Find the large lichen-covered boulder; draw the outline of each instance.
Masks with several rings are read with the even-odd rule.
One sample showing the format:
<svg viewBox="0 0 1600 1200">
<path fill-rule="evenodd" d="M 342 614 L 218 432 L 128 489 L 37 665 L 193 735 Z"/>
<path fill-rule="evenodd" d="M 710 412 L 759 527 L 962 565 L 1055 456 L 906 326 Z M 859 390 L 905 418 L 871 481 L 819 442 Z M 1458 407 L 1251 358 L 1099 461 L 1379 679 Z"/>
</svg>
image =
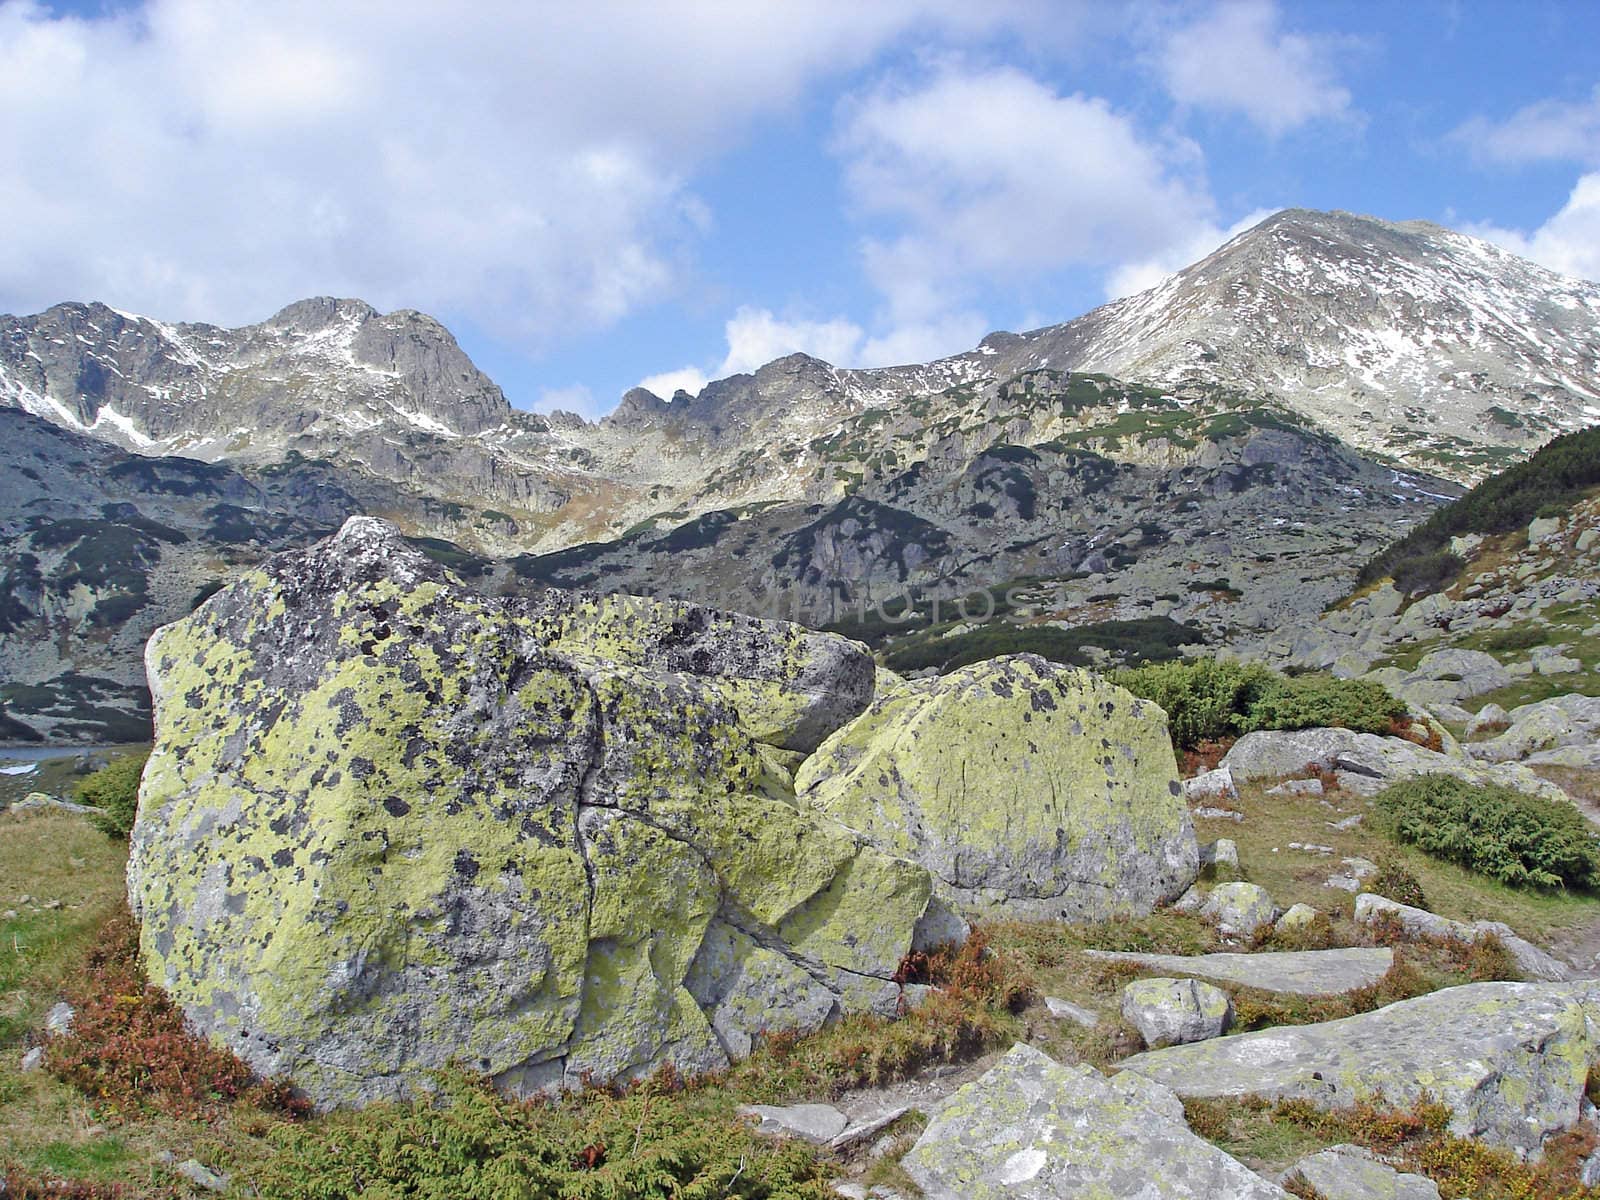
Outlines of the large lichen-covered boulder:
<svg viewBox="0 0 1600 1200">
<path fill-rule="evenodd" d="M 817 633 L 786 622 L 770 621 L 691 604 L 651 600 L 635 596 L 549 589 L 528 600 L 521 610 L 532 620 L 534 633 L 546 649 L 570 659 L 693 674 L 739 713 L 742 725 L 759 740 L 784 749 L 809 753 L 828 735 L 862 712 L 873 699 L 876 667 L 866 647 L 838 636 Z"/>
<path fill-rule="evenodd" d="M 1445 989 L 1362 1014 L 1321 1024 L 1275 1028 L 1146 1052 L 1124 1060 L 1119 1066 L 1169 1087 L 1183 1098 L 1257 1095 L 1270 1099 L 1300 1097 L 1326 1108 L 1346 1108 L 1379 1095 L 1396 1107 L 1409 1108 L 1427 1095 L 1451 1107 L 1450 1130 L 1525 1154 L 1537 1153 L 1545 1138 L 1577 1123 L 1590 1067 L 1600 1059 L 1600 981 L 1577 983 L 1480 983 Z"/>
<path fill-rule="evenodd" d="M 930 1200 L 1055 1200 L 1060 1197 L 1154 1200 L 1286 1200 L 1289 1194 L 1190 1131 L 1181 1102 L 1169 1089 L 1126 1073 L 1110 1080 L 1088 1065 L 1063 1066 L 1031 1046 L 1018 1044 L 981 1077 L 959 1089 L 930 1114 L 930 1122 L 901 1165 Z"/>
<path fill-rule="evenodd" d="M 854 1010 L 893 1011 L 900 997 L 895 974 L 931 901 L 927 871 L 874 849 L 860 835 L 796 804 L 782 753 L 744 723 L 722 675 L 705 676 L 612 633 L 583 641 L 575 608 L 562 638 L 550 635 L 551 602 L 486 600 L 407 547 L 391 526 L 357 517 L 326 543 L 268 561 L 150 640 L 146 661 L 155 699 L 156 743 L 143 780 L 127 878 L 147 973 L 180 1004 L 193 1025 L 269 1076 L 290 1077 L 322 1106 L 412 1094 L 432 1070 L 456 1062 L 518 1093 L 635 1076 L 665 1062 L 690 1072 L 723 1066 L 765 1029 L 810 1028 Z M 805 640 L 780 628 L 766 633 L 774 646 Z"/>
<path fill-rule="evenodd" d="M 940 895 L 955 905 L 989 914 L 1088 921 L 1143 913 L 1182 894 L 1197 875 L 1199 850 L 1182 793 L 1164 716 L 1159 708 L 1088 672 L 1051 663 L 1030 654 L 981 662 L 938 678 L 910 681 L 878 698 L 864 714 L 829 738 L 796 773 L 796 788 L 804 805 L 860 832 L 885 851 L 926 865 Z"/>
</svg>

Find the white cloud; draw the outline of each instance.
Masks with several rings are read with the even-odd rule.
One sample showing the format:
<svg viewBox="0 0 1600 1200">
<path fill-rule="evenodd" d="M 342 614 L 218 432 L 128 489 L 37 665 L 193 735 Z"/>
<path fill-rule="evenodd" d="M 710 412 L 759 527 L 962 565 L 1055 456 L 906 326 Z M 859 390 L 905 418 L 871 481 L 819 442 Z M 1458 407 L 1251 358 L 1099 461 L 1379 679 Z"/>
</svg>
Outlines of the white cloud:
<svg viewBox="0 0 1600 1200">
<path fill-rule="evenodd" d="M 57 15 L 35 0 L 0 0 L 0 209 L 13 236 L 0 240 L 0 307 L 27 312 L 63 299 L 100 299 L 160 316 L 234 323 L 262 318 L 286 302 L 313 293 L 359 295 L 381 306 L 425 308 L 534 347 L 572 331 L 599 328 L 673 289 L 712 216 L 688 179 L 760 116 L 789 106 L 820 78 L 860 67 L 899 37 L 979 37 L 997 25 L 1029 18 L 1015 6 L 975 12 L 954 0 L 827 0 L 787 5 L 607 0 L 581 5 L 489 1 L 464 7 L 402 0 L 380 6 L 285 0 L 221 6 L 205 0 L 155 0 L 93 19 Z"/>
<path fill-rule="evenodd" d="M 1563 207 L 1541 226 L 1530 233 L 1483 224 L 1466 226 L 1463 231 L 1490 241 L 1559 273 L 1600 282 L 1600 171 L 1581 176 Z"/>
<path fill-rule="evenodd" d="M 1600 163 L 1600 84 L 1587 100 L 1576 102 L 1545 100 L 1524 107 L 1503 121 L 1495 122 L 1483 117 L 1476 117 L 1463 124 L 1452 134 L 1452 138 L 1467 145 L 1478 158 L 1505 163 L 1524 163 L 1545 160 L 1569 161 L 1593 164 Z"/>
<path fill-rule="evenodd" d="M 768 310 L 745 307 L 739 310 L 724 326 L 729 351 L 715 374 L 719 377 L 753 370 L 772 360 L 793 353 L 804 353 L 836 365 L 850 365 L 858 355 L 864 335 L 859 326 L 841 317 L 825 321 L 781 320 Z"/>
<path fill-rule="evenodd" d="M 1318 37 L 1280 31 L 1278 7 L 1269 0 L 1235 0 L 1219 5 L 1188 25 L 1167 31 L 1157 57 L 1158 68 L 1171 96 L 1181 104 L 1241 114 L 1273 137 L 1317 119 L 1347 117 L 1352 95 L 1337 80 L 1334 56 L 1351 39 Z"/>
<path fill-rule="evenodd" d="M 946 343 L 956 329 L 967 335 L 985 324 L 969 303 L 972 293 L 1080 267 L 1113 269 L 1125 262 L 1167 258 L 1194 240 L 1196 229 L 1214 229 L 1214 204 L 1196 173 L 1200 153 L 1189 141 L 1145 138 L 1130 119 L 1099 98 L 1061 94 L 1015 69 L 969 70 L 947 66 L 916 87 L 883 87 L 847 109 L 836 149 L 844 156 L 851 195 L 862 216 L 892 228 L 863 241 L 865 271 L 885 298 L 884 324 L 897 333 L 881 338 L 874 357 L 893 345 L 893 357 L 939 345 L 941 354 L 959 348 Z"/>
<path fill-rule="evenodd" d="M 1202 259 L 1235 237 L 1253 227 L 1272 214 L 1277 209 L 1257 209 L 1226 229 L 1207 222 L 1196 227 L 1190 235 L 1163 248 L 1154 255 L 1124 263 L 1111 272 L 1106 281 L 1106 296 L 1108 300 L 1124 297 L 1157 285 L 1168 276 Z"/>
<path fill-rule="evenodd" d="M 659 397 L 669 400 L 679 389 L 696 396 L 709 380 L 709 376 L 699 368 L 690 366 L 648 376 L 639 382 L 639 386 Z"/>
</svg>

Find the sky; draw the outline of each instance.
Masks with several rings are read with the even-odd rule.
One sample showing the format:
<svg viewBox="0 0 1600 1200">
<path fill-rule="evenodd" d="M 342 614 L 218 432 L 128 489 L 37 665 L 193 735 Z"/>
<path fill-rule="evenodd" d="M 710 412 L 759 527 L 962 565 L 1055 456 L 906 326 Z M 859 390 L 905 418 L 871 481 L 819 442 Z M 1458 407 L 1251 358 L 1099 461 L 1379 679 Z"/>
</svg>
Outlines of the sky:
<svg viewBox="0 0 1600 1200">
<path fill-rule="evenodd" d="M 1343 209 L 1395 220 L 1423 218 L 1490 239 L 1566 274 L 1600 281 L 1600 4 L 1589 0 L 1417 0 L 1352 2 L 1028 0 L 543 0 L 446 5 L 426 0 L 0 0 L 0 310 L 25 315 L 66 300 L 96 301 L 167 320 L 247 325 L 306 295 L 348 296 L 437 316 L 517 407 L 601 415 L 639 383 L 665 396 L 799 350 L 847 367 L 917 362 L 972 348 L 988 331 L 1055 324 L 1154 283 L 1281 207 Z"/>
</svg>

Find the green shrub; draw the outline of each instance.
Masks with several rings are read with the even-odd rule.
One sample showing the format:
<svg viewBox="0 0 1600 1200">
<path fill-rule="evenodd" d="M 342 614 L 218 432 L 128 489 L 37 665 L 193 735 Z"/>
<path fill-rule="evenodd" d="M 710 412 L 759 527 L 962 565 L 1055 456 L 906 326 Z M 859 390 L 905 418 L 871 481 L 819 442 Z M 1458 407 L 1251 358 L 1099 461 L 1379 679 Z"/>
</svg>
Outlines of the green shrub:
<svg viewBox="0 0 1600 1200">
<path fill-rule="evenodd" d="M 1550 636 L 1549 629 L 1531 625 L 1525 625 L 1493 632 L 1486 637 L 1483 644 L 1486 650 L 1506 652 L 1525 650 L 1548 643 Z"/>
<path fill-rule="evenodd" d="M 1154 702 L 1166 711 L 1172 740 L 1178 748 L 1192 748 L 1204 741 L 1213 741 L 1245 732 L 1241 720 L 1262 690 L 1272 682 L 1274 674 L 1264 666 L 1211 659 L 1196 659 L 1188 661 L 1156 664 L 1116 673 L 1114 681 L 1136 695 Z"/>
<path fill-rule="evenodd" d="M 1577 809 L 1566 803 L 1546 800 L 1497 785 L 1476 785 L 1442 775 L 1427 775 L 1395 784 L 1374 798 L 1382 829 L 1396 840 L 1415 845 L 1431 855 L 1466 867 L 1511 886 L 1595 888 L 1600 885 L 1600 839 Z"/>
<path fill-rule="evenodd" d="M 1322 674 L 1284 676 L 1260 665 L 1196 658 L 1188 661 L 1156 664 L 1116 673 L 1113 680 L 1136 695 L 1159 704 L 1167 713 L 1172 741 L 1180 750 L 1258 730 L 1288 730 L 1332 726 L 1377 733 L 1387 733 L 1406 707 L 1379 685 L 1370 681 L 1341 680 Z"/>
<path fill-rule="evenodd" d="M 258 1194 L 296 1200 L 353 1196 L 414 1197 L 420 1200 L 500 1200 L 505 1197 L 559 1197 L 575 1200 L 670 1197 L 733 1197 L 825 1200 L 830 1194 L 827 1169 L 818 1163 L 815 1151 L 798 1140 L 767 1141 L 735 1117 L 730 1103 L 719 1107 L 706 1096 L 679 1091 L 669 1078 L 651 1081 L 620 1097 L 596 1090 L 551 1101 L 518 1102 L 499 1096 L 488 1085 L 446 1077 L 436 1103 L 376 1104 L 356 1114 L 310 1125 L 279 1126 L 271 1135 L 276 1152 L 252 1178 Z"/>
<path fill-rule="evenodd" d="M 1400 558 L 1393 563 L 1391 572 L 1396 588 L 1404 595 L 1436 592 L 1454 581 L 1466 565 L 1462 557 L 1447 548 Z"/>
<path fill-rule="evenodd" d="M 1326 727 L 1341 727 L 1360 732 L 1387 733 L 1396 719 L 1406 714 L 1406 705 L 1377 683 L 1369 680 L 1341 680 L 1324 674 L 1307 674 L 1291 677 L 1277 676 L 1259 692 L 1245 715 L 1248 730 L 1290 730 Z"/>
<path fill-rule="evenodd" d="M 92 819 L 97 828 L 113 838 L 126 838 L 131 831 L 137 812 L 138 792 L 141 776 L 149 751 L 123 755 L 82 780 L 75 789 L 79 800 L 100 810 Z"/>
</svg>

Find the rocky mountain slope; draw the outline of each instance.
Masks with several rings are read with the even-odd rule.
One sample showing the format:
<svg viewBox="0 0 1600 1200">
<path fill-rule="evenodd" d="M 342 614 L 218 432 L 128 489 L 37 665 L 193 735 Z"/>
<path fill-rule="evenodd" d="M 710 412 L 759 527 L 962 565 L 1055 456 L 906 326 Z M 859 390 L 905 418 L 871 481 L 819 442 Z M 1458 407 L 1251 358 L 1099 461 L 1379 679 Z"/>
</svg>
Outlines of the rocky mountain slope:
<svg viewBox="0 0 1600 1200">
<path fill-rule="evenodd" d="M 797 354 L 665 400 L 637 388 L 602 422 L 514 411 L 438 323 L 414 311 L 383 315 L 357 300 L 307 299 L 242 330 L 168 324 L 94 305 L 64 304 L 36 316 L 0 318 L 0 401 L 137 451 L 252 463 L 325 456 L 460 507 L 454 537 L 486 551 L 546 550 L 623 532 L 642 517 L 683 520 L 730 504 L 772 500 L 838 500 L 851 485 L 841 472 L 818 471 L 819 443 L 867 420 L 921 413 L 931 430 L 970 400 L 994 407 L 1042 372 L 1102 373 L 1180 397 L 1188 387 L 1217 385 L 1291 411 L 1364 451 L 1468 482 L 1557 433 L 1600 417 L 1600 285 L 1564 278 L 1472 238 L 1423 223 L 1291 210 L 1277 214 L 1159 286 L 1068 322 L 1022 334 L 994 333 L 971 352 L 923 365 L 849 371 Z"/>
<path fill-rule="evenodd" d="M 32 318 L 0 318 L 0 417 L 24 432 L 12 447 L 4 568 L 19 580 L 0 645 L 0 673 L 35 702 L 64 674 L 136 682 L 131 651 L 158 622 L 180 616 L 199 585 L 359 510 L 466 549 L 479 576 L 630 589 L 776 612 L 865 634 L 910 601 L 924 666 L 975 622 L 932 613 L 929 603 L 982 593 L 1048 630 L 1139 620 L 1170 648 L 1183 640 L 1249 641 L 1307 621 L 1345 591 L 1357 565 L 1458 490 L 1438 478 L 1471 479 L 1600 410 L 1600 287 L 1558 277 L 1466 237 L 1420 224 L 1293 210 L 1277 215 L 1156 288 L 1047 330 L 991 336 L 972 352 L 920 366 L 849 371 L 797 354 L 667 401 L 637 388 L 602 422 L 516 412 L 438 323 L 414 311 L 384 315 L 357 301 L 308 300 L 245 329 L 166 324 L 94 305 L 64 304 Z M 119 520 L 118 569 L 176 574 L 143 590 L 83 574 L 40 522 Z M 194 544 L 136 531 L 134 517 L 176 529 Z M 188 472 L 207 481 L 190 497 L 162 481 Z M 214 537 L 214 505 L 228 503 L 230 540 Z"/>
<path fill-rule="evenodd" d="M 300 458 L 259 468 L 135 454 L 19 411 L 0 409 L 0 740 L 105 741 L 143 740 L 149 736 L 149 702 L 142 657 L 144 642 L 155 628 L 182 615 L 229 579 L 271 552 L 323 537 L 353 513 L 390 510 L 402 502 L 397 489 L 359 473 Z M 420 542 L 438 553 L 445 543 Z"/>
</svg>

